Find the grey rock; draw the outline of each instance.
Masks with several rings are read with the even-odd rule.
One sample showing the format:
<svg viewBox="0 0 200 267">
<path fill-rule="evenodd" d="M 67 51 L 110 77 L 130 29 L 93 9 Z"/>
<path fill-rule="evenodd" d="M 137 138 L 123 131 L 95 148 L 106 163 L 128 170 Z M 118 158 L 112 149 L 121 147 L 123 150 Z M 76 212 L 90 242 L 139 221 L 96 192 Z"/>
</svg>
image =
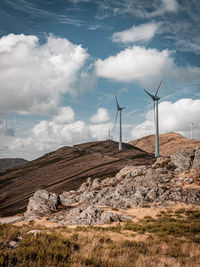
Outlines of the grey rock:
<svg viewBox="0 0 200 267">
<path fill-rule="evenodd" d="M 28 220 L 32 220 L 37 219 L 44 216 L 44 215 L 48 214 L 57 210 L 57 206 L 60 204 L 60 199 L 58 195 L 54 193 L 51 193 L 46 190 L 39 190 L 35 192 L 35 193 L 29 200 L 28 207 L 27 205 L 27 210 L 24 214 L 25 219 Z"/>
<path fill-rule="evenodd" d="M 94 179 L 93 181 L 90 189 L 92 190 L 97 189 L 101 186 L 101 180 L 98 178 Z"/>
<path fill-rule="evenodd" d="M 110 222 L 117 222 L 123 220 L 121 219 L 125 219 L 125 217 L 118 215 L 114 214 L 111 212 L 103 212 L 103 210 L 94 206 L 89 206 L 85 209 L 81 208 L 75 208 L 71 210 L 63 221 L 64 224 L 75 225 L 93 225 L 102 224 Z"/>
<path fill-rule="evenodd" d="M 193 163 L 192 168 L 195 169 L 200 167 L 200 147 L 198 147 L 195 152 L 194 159 Z"/>
<path fill-rule="evenodd" d="M 26 233 L 28 234 L 34 234 L 32 235 L 36 236 L 40 233 L 42 232 L 39 230 L 31 230 Z"/>
<path fill-rule="evenodd" d="M 171 156 L 171 160 L 174 165 L 176 166 L 178 171 L 182 171 L 189 170 L 193 163 L 193 161 L 195 154 L 195 150 L 193 149 L 191 150 L 183 151 L 179 151 L 175 153 L 175 154 Z"/>
<path fill-rule="evenodd" d="M 18 247 L 19 243 L 18 245 L 18 242 L 14 241 L 10 241 L 8 245 L 10 248 L 14 248 Z"/>
<path fill-rule="evenodd" d="M 92 185 L 92 181 L 90 177 L 89 177 L 86 182 L 83 183 L 80 187 L 78 191 L 79 192 L 86 192 L 84 191 L 89 190 L 91 185 Z"/>
<path fill-rule="evenodd" d="M 78 201 L 78 197 L 76 192 L 74 191 L 68 191 L 63 192 L 63 193 L 59 195 L 60 201 L 63 206 L 67 206 L 66 207 L 71 205 L 72 204 L 77 202 Z"/>
</svg>

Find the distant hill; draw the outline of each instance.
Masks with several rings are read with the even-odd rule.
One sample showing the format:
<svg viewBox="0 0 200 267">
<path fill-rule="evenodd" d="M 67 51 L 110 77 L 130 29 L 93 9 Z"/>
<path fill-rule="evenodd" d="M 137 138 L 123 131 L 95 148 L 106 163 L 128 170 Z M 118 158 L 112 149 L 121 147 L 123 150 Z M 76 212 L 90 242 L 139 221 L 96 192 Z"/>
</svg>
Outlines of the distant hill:
<svg viewBox="0 0 200 267">
<path fill-rule="evenodd" d="M 27 160 L 20 158 L 1 158 L 0 161 L 0 170 L 5 169 L 6 169 L 22 164 L 26 162 L 27 162 Z"/>
<path fill-rule="evenodd" d="M 160 155 L 165 156 L 169 156 L 173 154 L 178 151 L 181 151 L 189 149 L 193 149 L 200 145 L 200 140 L 191 140 L 186 138 L 179 134 L 172 132 L 168 132 L 170 133 L 161 134 L 159 135 Z M 150 135 L 145 137 L 131 141 L 129 143 L 149 153 L 154 153 L 155 149 L 155 135 Z"/>
<path fill-rule="evenodd" d="M 88 177 L 95 178 L 99 178 L 112 177 L 122 168 L 127 165 L 135 165 L 152 164 L 155 160 L 153 155 L 133 146 L 129 144 L 123 144 L 124 151 L 118 151 L 118 143 L 110 140 L 107 141 L 91 142 L 70 147 L 63 147 L 54 152 L 49 153 L 40 158 L 26 163 L 20 166 L 14 167 L 0 172 L 0 216 L 15 214 L 22 211 L 26 208 L 30 196 L 38 189 L 44 188 L 52 192 L 60 193 L 68 190 L 77 189 Z"/>
</svg>

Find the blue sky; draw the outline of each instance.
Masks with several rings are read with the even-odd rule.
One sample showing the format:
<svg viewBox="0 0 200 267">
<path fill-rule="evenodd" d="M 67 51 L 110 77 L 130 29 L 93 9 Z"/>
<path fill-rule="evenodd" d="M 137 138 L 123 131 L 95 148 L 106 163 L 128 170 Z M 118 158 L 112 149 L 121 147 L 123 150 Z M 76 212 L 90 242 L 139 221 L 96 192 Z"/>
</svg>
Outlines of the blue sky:
<svg viewBox="0 0 200 267">
<path fill-rule="evenodd" d="M 151 99 L 144 93 L 144 89 L 154 92 L 159 82 L 163 80 L 159 93 L 160 98 L 159 109 L 160 133 L 174 131 L 190 138 L 190 123 L 193 122 L 193 138 L 200 139 L 200 39 L 199 35 L 200 13 L 200 8 L 197 0 L 110 0 L 104 1 L 92 0 L 43 0 L 1 0 L 0 7 L 0 82 L 1 86 L 0 111 L 0 157 L 22 157 L 28 159 L 33 159 L 62 146 L 96 140 L 105 140 L 108 136 L 108 131 L 111 130 L 114 140 L 118 139 L 118 124 L 114 128 L 114 122 L 116 111 L 114 96 L 115 91 L 121 105 L 127 107 L 123 111 L 123 140 L 127 141 L 154 133 L 153 106 Z"/>
</svg>

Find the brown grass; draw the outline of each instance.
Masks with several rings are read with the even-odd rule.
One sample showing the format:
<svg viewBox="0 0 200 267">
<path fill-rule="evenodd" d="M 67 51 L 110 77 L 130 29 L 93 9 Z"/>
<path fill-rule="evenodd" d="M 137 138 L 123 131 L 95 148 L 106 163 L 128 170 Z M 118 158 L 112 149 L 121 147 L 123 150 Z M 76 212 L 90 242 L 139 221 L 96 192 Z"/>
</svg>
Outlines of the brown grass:
<svg viewBox="0 0 200 267">
<path fill-rule="evenodd" d="M 114 225 L 100 226 L 84 226 L 72 227 L 64 226 L 56 227 L 42 220 L 36 223 L 32 222 L 23 225 L 19 223 L 17 225 L 0 225 L 0 266 L 4 267 L 11 266 L 35 266 L 40 267 L 67 266 L 74 267 L 85 266 L 102 267 L 133 266 L 149 267 L 157 266 L 161 267 L 172 266 L 184 266 L 197 267 L 200 261 L 200 209 L 197 207 L 178 205 L 175 207 L 157 209 L 153 219 L 149 214 L 149 208 L 136 208 L 137 212 L 143 213 L 138 215 L 139 221 L 135 222 L 134 220 Z M 20 235 L 22 239 L 17 248 L 13 249 L 4 246 L 6 241 L 16 240 Z M 26 233 L 32 229 L 38 229 L 42 232 L 36 236 Z M 133 214 L 132 208 L 128 212 Z"/>
</svg>

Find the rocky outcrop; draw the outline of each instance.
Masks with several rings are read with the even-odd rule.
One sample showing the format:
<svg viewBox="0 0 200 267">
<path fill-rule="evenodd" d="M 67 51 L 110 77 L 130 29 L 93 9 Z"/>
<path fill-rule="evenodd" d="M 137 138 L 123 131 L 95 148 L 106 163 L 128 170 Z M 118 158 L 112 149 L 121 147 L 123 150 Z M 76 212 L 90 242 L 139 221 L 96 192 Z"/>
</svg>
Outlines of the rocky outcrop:
<svg viewBox="0 0 200 267">
<path fill-rule="evenodd" d="M 53 212 L 57 210 L 58 206 L 62 203 L 60 203 L 60 199 L 58 195 L 54 193 L 51 193 L 46 190 L 39 190 L 35 192 L 35 193 L 29 200 L 28 207 L 27 205 L 27 210 L 24 215 L 26 219 L 31 220 L 37 219 Z"/>
<path fill-rule="evenodd" d="M 192 166 L 192 169 L 196 169 L 200 167 L 200 147 L 198 147 L 195 152 L 194 158 Z"/>
<path fill-rule="evenodd" d="M 120 221 L 131 219 L 131 217 L 120 214 L 120 215 L 112 213 L 113 212 L 104 212 L 103 209 L 95 207 L 96 206 L 89 206 L 85 208 L 79 207 L 71 209 L 68 213 L 64 213 L 62 212 L 59 216 L 59 221 L 57 214 L 56 214 L 49 219 L 52 222 L 56 222 L 60 224 L 66 225 L 100 225 L 105 223 L 118 222 L 122 222 Z"/>
<path fill-rule="evenodd" d="M 28 207 L 25 216 L 30 218 L 49 214 L 49 221 L 65 224 L 89 225 L 102 224 L 106 222 L 118 222 L 129 218 L 111 212 L 107 212 L 99 207 L 104 207 L 125 209 L 134 206 L 143 206 L 148 205 L 152 207 L 160 205 L 165 206 L 177 202 L 200 205 L 200 147 L 196 150 L 191 150 L 183 152 L 177 152 L 173 157 L 161 157 L 157 159 L 155 163 L 150 166 L 143 165 L 141 166 L 125 166 L 115 177 L 102 180 L 98 178 L 94 179 L 88 178 L 80 187 L 77 191 L 63 192 L 60 196 L 50 193 L 45 190 L 40 190 L 36 192 L 32 198 L 30 198 Z M 61 212 L 54 213 L 60 203 L 67 208 Z M 194 165 L 197 169 L 192 169 Z"/>
<path fill-rule="evenodd" d="M 176 152 L 175 154 L 171 156 L 171 162 L 176 166 L 176 170 L 180 172 L 185 171 L 191 169 L 195 169 L 199 167 L 200 167 L 200 147 L 197 147 L 196 151 L 195 149 L 194 149 L 183 151 Z"/>
</svg>

